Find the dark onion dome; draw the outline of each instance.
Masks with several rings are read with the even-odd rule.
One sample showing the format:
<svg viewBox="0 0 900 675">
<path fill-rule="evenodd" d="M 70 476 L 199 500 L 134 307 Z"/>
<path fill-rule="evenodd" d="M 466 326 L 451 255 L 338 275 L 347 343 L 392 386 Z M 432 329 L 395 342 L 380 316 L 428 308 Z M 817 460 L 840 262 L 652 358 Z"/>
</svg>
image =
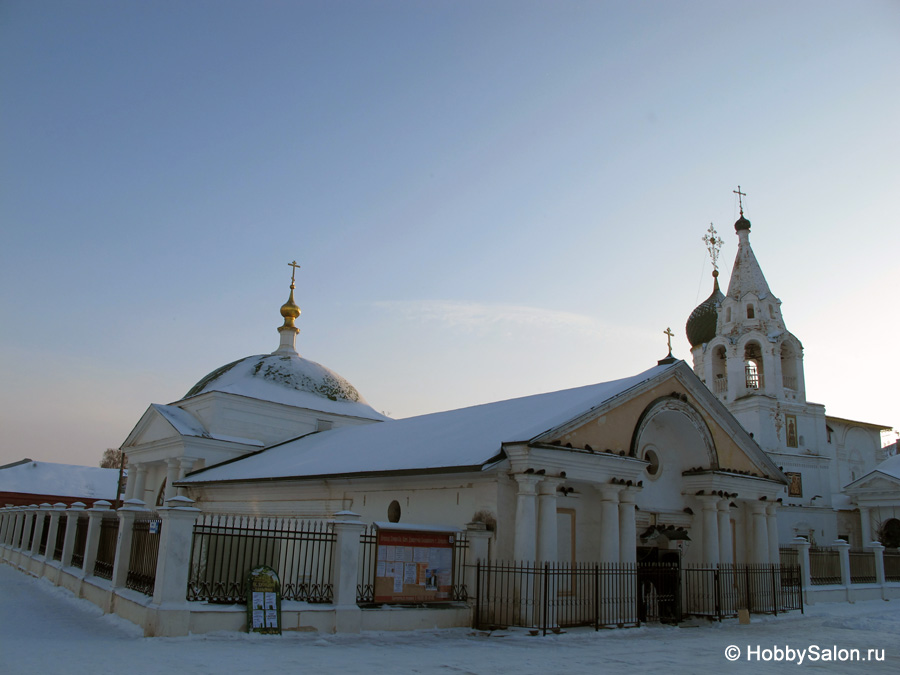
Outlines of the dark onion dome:
<svg viewBox="0 0 900 675">
<path fill-rule="evenodd" d="M 740 218 L 735 222 L 734 226 L 736 232 L 740 232 L 742 230 L 750 230 L 751 224 L 749 220 L 744 217 L 743 212 L 741 212 Z"/>
<path fill-rule="evenodd" d="M 719 271 L 713 271 L 714 287 L 712 294 L 702 303 L 693 310 L 686 324 L 686 335 L 692 348 L 711 341 L 716 335 L 718 307 L 725 297 L 720 291 L 717 278 Z"/>
</svg>

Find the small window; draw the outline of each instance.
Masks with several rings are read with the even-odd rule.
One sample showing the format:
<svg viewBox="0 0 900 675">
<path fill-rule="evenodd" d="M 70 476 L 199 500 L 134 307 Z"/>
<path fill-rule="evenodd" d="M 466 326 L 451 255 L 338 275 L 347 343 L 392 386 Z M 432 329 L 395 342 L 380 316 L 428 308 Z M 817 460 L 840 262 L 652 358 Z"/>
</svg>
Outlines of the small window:
<svg viewBox="0 0 900 675">
<path fill-rule="evenodd" d="M 746 309 L 747 319 L 751 319 L 755 318 L 755 311 L 753 305 L 748 304 Z"/>
<path fill-rule="evenodd" d="M 732 319 L 731 314 L 731 309 L 729 306 L 726 310 L 726 323 L 730 323 Z"/>
<path fill-rule="evenodd" d="M 399 503 L 396 499 L 390 503 L 388 509 L 387 514 L 389 522 L 396 523 L 400 521 L 401 515 L 401 508 Z"/>
<path fill-rule="evenodd" d="M 775 319 L 775 313 L 773 305 L 769 304 L 768 309 L 769 307 L 769 311 L 770 317 L 771 319 Z"/>
<path fill-rule="evenodd" d="M 649 463 L 645 468 L 646 471 L 649 477 L 654 479 L 658 477 L 661 469 L 659 456 L 655 449 L 649 448 L 644 451 L 643 459 Z"/>
</svg>

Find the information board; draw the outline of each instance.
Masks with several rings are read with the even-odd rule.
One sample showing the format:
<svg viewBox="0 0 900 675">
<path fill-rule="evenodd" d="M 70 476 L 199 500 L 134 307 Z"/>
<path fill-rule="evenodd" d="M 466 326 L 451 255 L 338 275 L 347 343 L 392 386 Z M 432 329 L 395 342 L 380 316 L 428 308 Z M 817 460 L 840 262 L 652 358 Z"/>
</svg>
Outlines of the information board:
<svg viewBox="0 0 900 675">
<path fill-rule="evenodd" d="M 377 548 L 374 591 L 374 601 L 380 603 L 414 603 L 447 602 L 452 599 L 455 536 L 455 532 L 385 528 L 379 527 L 377 531 Z"/>
<path fill-rule="evenodd" d="M 272 568 L 261 566 L 252 569 L 248 574 L 246 587 L 247 591 L 247 631 L 270 634 L 281 634 L 280 582 L 277 573 Z"/>
</svg>

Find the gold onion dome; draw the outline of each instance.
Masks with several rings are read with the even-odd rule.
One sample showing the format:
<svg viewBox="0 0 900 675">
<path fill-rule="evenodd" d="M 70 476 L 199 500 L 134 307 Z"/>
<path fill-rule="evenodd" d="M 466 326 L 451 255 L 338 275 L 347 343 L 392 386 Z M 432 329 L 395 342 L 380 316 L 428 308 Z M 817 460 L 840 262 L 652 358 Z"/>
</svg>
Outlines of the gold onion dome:
<svg viewBox="0 0 900 675">
<path fill-rule="evenodd" d="M 702 303 L 693 310 L 686 324 L 686 335 L 692 348 L 711 341 L 716 335 L 718 308 L 725 296 L 721 293 L 718 283 L 718 270 L 713 270 L 714 286 L 712 294 Z"/>
<path fill-rule="evenodd" d="M 284 319 L 284 323 L 282 327 L 293 328 L 295 327 L 294 322 L 301 315 L 301 310 L 294 300 L 294 290 L 295 286 L 292 282 L 288 301 L 280 307 L 280 312 Z"/>
</svg>

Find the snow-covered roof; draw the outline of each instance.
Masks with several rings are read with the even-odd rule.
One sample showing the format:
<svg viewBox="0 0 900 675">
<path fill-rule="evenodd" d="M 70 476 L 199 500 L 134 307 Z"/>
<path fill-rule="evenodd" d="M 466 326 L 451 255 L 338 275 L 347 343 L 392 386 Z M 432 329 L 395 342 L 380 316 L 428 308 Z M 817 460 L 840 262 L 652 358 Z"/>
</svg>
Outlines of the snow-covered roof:
<svg viewBox="0 0 900 675">
<path fill-rule="evenodd" d="M 222 392 L 324 412 L 378 420 L 389 419 L 373 409 L 352 385 L 340 375 L 317 363 L 301 357 L 295 353 L 275 353 L 247 357 L 223 366 L 202 378 L 184 397 L 188 398 L 212 391 Z"/>
<path fill-rule="evenodd" d="M 174 405 L 151 404 L 150 408 L 157 412 L 172 425 L 175 430 L 182 436 L 198 437 L 258 446 L 264 446 L 263 442 L 253 439 L 209 433 L 196 418 L 188 412 Z"/>
<path fill-rule="evenodd" d="M 28 461 L 0 469 L 0 492 L 10 492 L 28 494 L 115 500 L 119 473 L 118 469 L 109 469 L 35 461 Z"/>
<path fill-rule="evenodd" d="M 633 377 L 571 389 L 496 402 L 460 409 L 391 421 L 380 424 L 346 427 L 308 435 L 270 448 L 238 460 L 200 471 L 185 479 L 185 483 L 335 475 L 408 470 L 437 470 L 458 467 L 480 467 L 497 457 L 503 443 L 526 442 L 677 366 L 678 362 L 669 365 L 658 366 Z"/>
</svg>

